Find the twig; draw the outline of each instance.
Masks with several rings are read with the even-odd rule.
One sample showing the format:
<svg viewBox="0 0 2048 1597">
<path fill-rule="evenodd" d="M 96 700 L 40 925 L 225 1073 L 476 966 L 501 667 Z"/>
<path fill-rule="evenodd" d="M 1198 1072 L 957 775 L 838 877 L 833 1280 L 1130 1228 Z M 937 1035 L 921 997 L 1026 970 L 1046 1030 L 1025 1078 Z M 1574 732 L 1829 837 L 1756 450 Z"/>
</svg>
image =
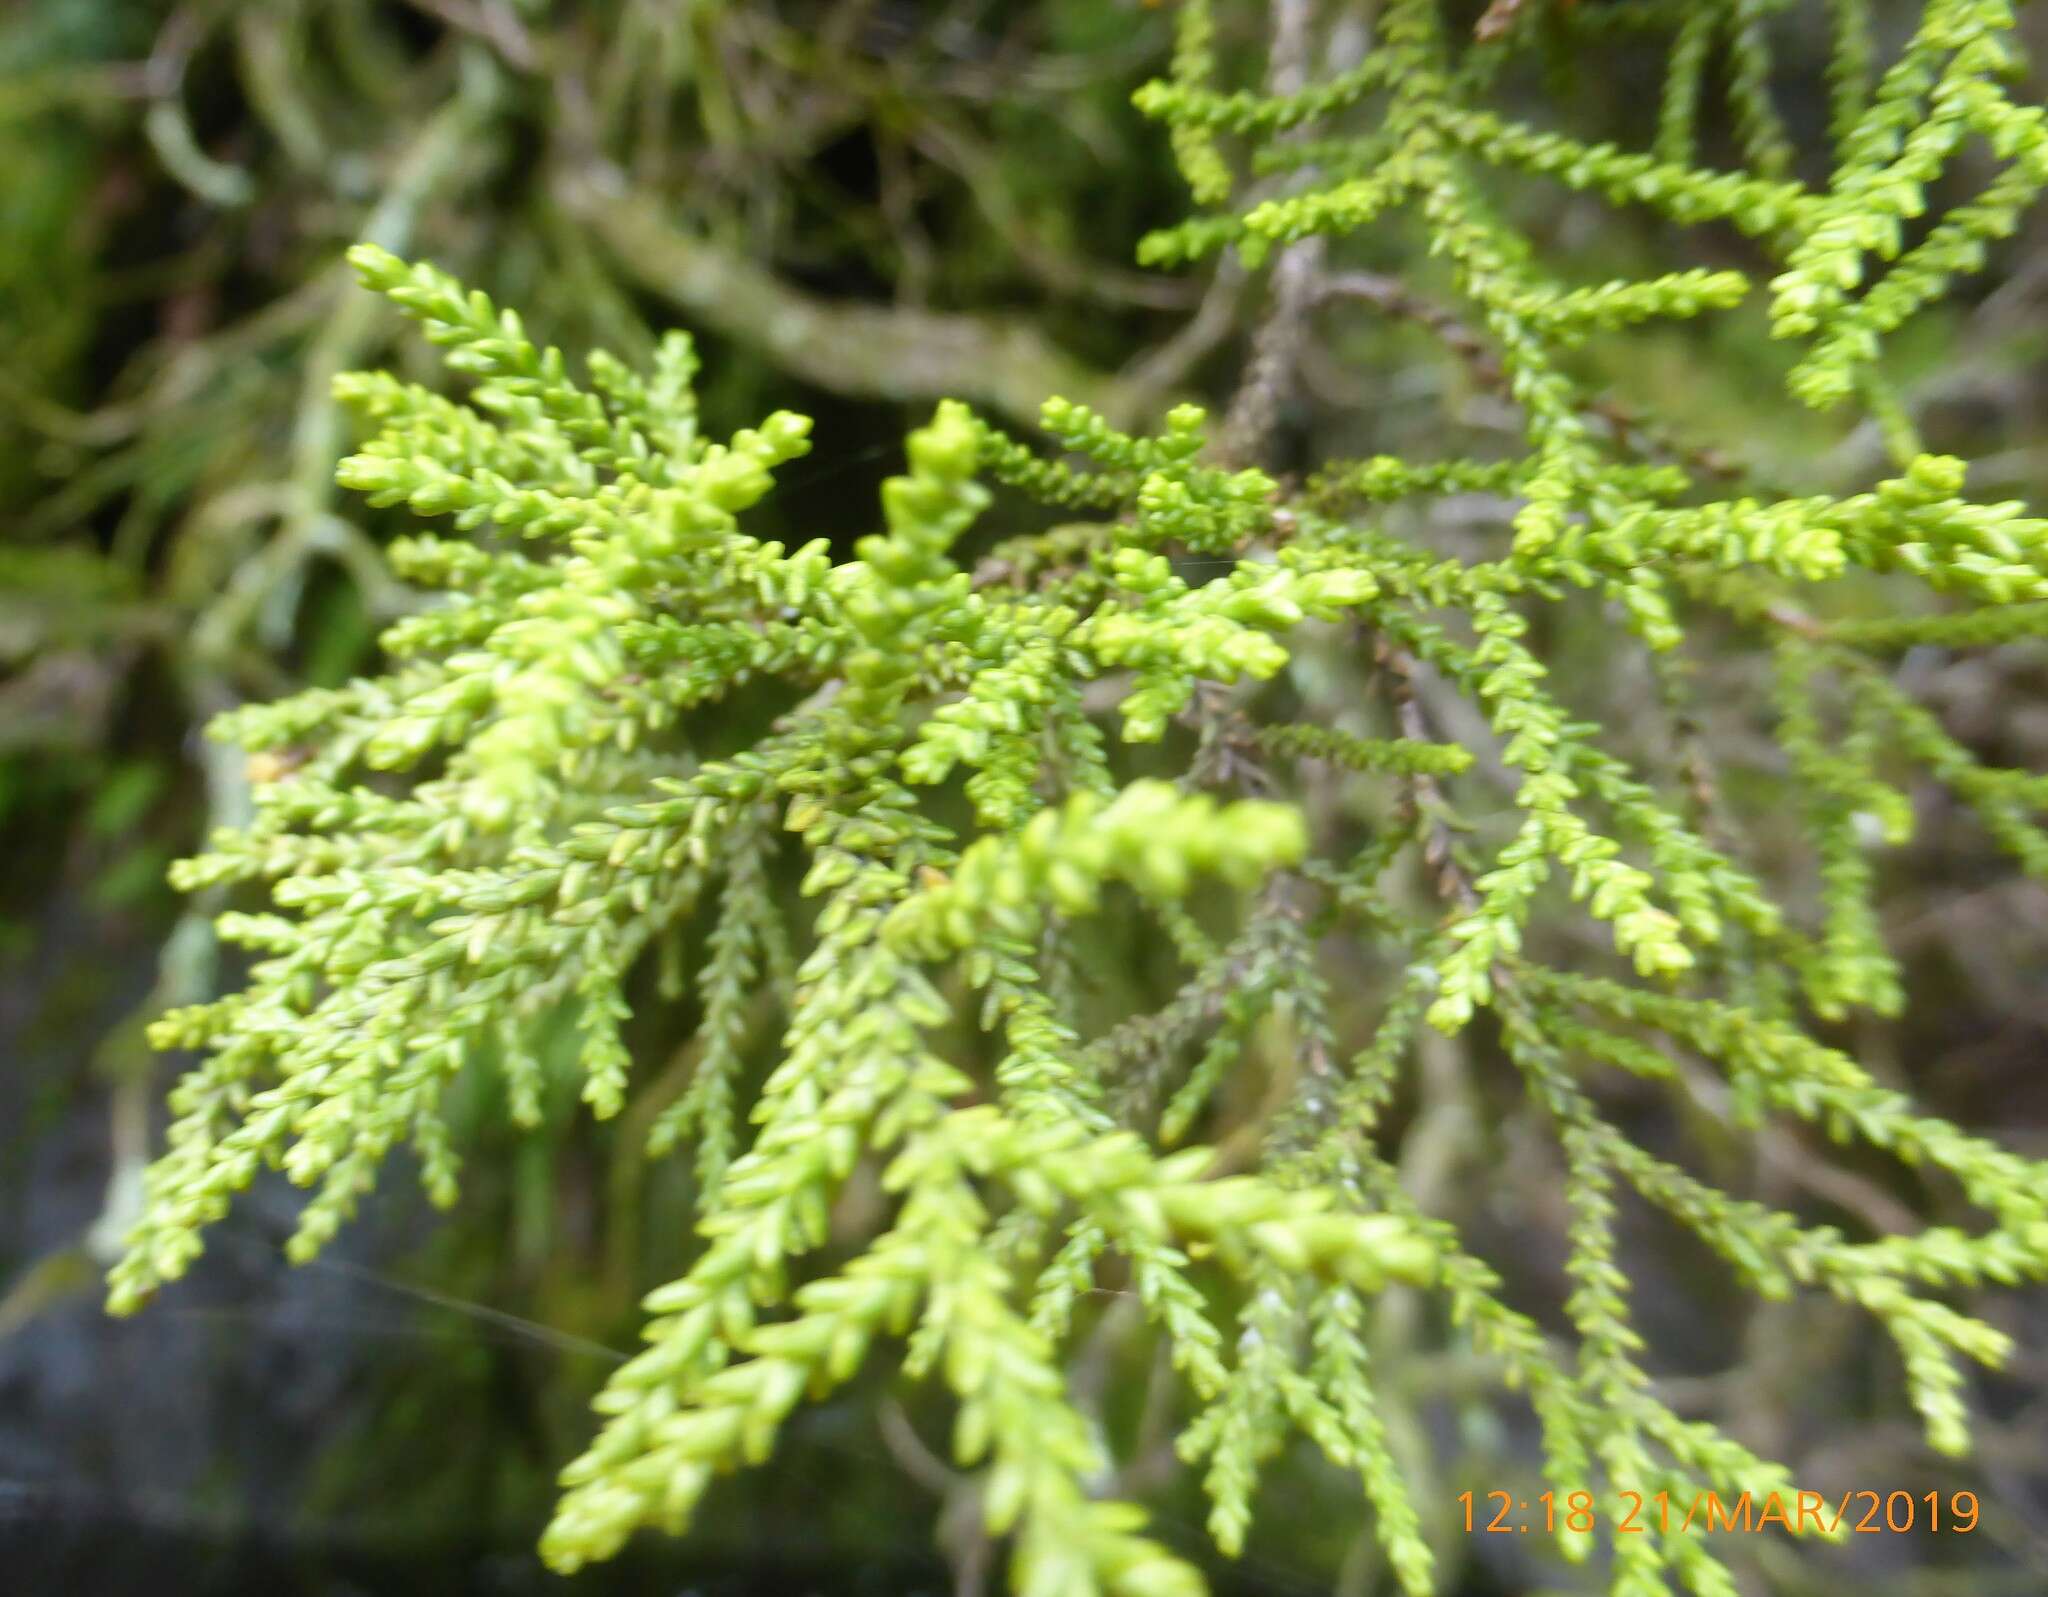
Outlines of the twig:
<svg viewBox="0 0 2048 1597">
<path fill-rule="evenodd" d="M 1293 387 L 1309 314 L 1319 298 L 1327 241 L 1318 235 L 1289 245 L 1280 252 L 1272 274 L 1273 308 L 1255 336 L 1250 364 L 1229 408 L 1223 430 L 1223 453 L 1231 459 L 1252 460 L 1264 453 L 1283 404 Z M 1298 92 L 1307 80 L 1310 24 L 1314 10 L 1310 0 L 1274 0 L 1273 42 L 1268 71 L 1268 91 L 1278 97 Z"/>
<path fill-rule="evenodd" d="M 905 400 L 955 397 L 990 406 L 1017 420 L 1035 424 L 1046 396 L 1059 394 L 1086 404 L 1120 426 L 1137 420 L 1142 395 L 1126 381 L 1091 369 L 1050 343 L 1035 327 L 1013 320 L 824 299 L 796 289 L 738 253 L 690 235 L 671 225 L 654 199 L 622 189 L 619 175 L 595 165 L 557 175 L 553 191 L 565 208 L 586 224 L 632 280 L 687 311 L 708 328 L 763 351 L 785 372 L 830 391 Z"/>
</svg>

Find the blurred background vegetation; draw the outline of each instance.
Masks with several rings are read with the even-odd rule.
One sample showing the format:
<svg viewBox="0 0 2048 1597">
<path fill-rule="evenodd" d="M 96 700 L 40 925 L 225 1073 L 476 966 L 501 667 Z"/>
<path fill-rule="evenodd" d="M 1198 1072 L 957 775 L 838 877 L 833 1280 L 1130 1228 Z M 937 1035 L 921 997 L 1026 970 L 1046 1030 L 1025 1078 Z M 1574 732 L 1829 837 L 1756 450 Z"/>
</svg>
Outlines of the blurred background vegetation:
<svg viewBox="0 0 2048 1597">
<path fill-rule="evenodd" d="M 697 333 L 714 432 L 783 405 L 817 416 L 817 449 L 759 517 L 763 536 L 857 538 L 907 427 L 948 394 L 1022 425 L 1053 392 L 1144 422 L 1178 398 L 1227 399 L 1255 324 L 1258 288 L 1231 259 L 1182 275 L 1137 270 L 1135 240 L 1185 213 L 1163 134 L 1128 105 L 1170 51 L 1171 7 L 1121 0 L 23 0 L 0 18 L 0 1049 L 0 1565 L 34 1591 L 937 1591 L 978 1589 L 964 1487 L 927 1447 L 944 1422 L 857 1390 L 796 1424 L 775 1468 L 737 1482 L 693 1536 L 564 1584 L 541 1575 L 529 1550 L 605 1370 L 633 1346 L 639 1295 L 674 1272 L 690 1224 L 684 1173 L 640 1157 L 647 1119 L 688 1081 L 691 1002 L 641 1008 L 641 1104 L 610 1128 L 576 1115 L 570 1074 L 543 1134 L 517 1139 L 477 1106 L 461 1206 L 440 1220 L 396 1179 L 323 1263 L 288 1273 L 277 1250 L 295 1195 L 266 1186 L 227 1223 L 198 1274 L 138 1321 L 105 1321 L 96 1284 L 175 1064 L 147 1054 L 142 1021 L 219 983 L 207 904 L 174 900 L 163 867 L 243 809 L 249 773 L 196 730 L 223 707 L 363 670 L 378 626 L 410 604 L 378 564 L 401 519 L 339 495 L 330 472 L 351 438 L 327 391 L 335 371 L 384 364 L 436 383 L 426 352 L 345 275 L 341 250 L 366 237 L 482 286 L 574 356 L 599 345 L 638 362 L 669 325 Z M 1641 1314 L 1686 1399 L 1822 1485 L 1979 1490 L 1987 1507 L 1973 1537 L 1868 1539 L 1814 1575 L 1761 1543 L 1753 1553 L 1772 1590 L 1990 1594 L 2048 1589 L 2048 1307 L 2019 1297 L 1988 1309 L 2031 1353 L 1977 1391 L 1983 1454 L 1967 1467 L 1932 1462 L 1865 1327 L 1824 1304 L 1730 1319 L 1713 1269 L 1646 1221 L 1633 1242 Z M 1918 841 L 1890 856 L 1891 933 L 1918 1001 L 1906 1020 L 1847 1029 L 1861 1060 L 1947 1116 L 2048 1154 L 2048 894 L 2012 880 L 1988 843 L 1924 810 Z M 1627 335 L 1607 356 L 1611 422 L 1758 484 L 1843 491 L 1883 468 L 1879 437 L 1791 407 L 1759 313 Z M 1896 375 L 1931 448 L 1970 455 L 1977 492 L 2041 499 L 2048 479 L 2048 228 L 2038 214 L 1966 296 L 1926 322 Z M 1432 430 L 1512 428 L 1506 401 L 1390 288 L 1382 310 L 1311 344 L 1283 465 L 1427 446 Z M 1434 1102 L 1428 1049 L 1409 1126 L 1444 1212 L 1541 1304 L 1562 1220 L 1513 1099 Z M 2020 646 L 1904 661 L 1914 692 L 1987 759 L 2048 770 L 2048 656 Z M 1304 1467 L 1218 1589 L 1260 1593 L 1378 1589 L 1353 1491 Z M 1425 1343 L 1399 1369 L 1430 1419 L 1438 1476 L 1414 1496 L 1447 1520 L 1455 1493 L 1534 1482 L 1530 1427 Z M 1608 276 L 1681 251 L 1683 265 L 1754 264 L 1733 233 L 1671 230 L 1552 192 L 1500 196 L 1549 249 Z M 1557 117 L 1638 144 L 1652 131 L 1660 44 L 1587 25 L 1553 51 Z M 1815 1194 L 1800 1147 L 1720 1134 L 1716 1156 L 1775 1191 L 1882 1224 L 1901 1201 L 1881 1168 Z M 1780 101 L 1795 138 L 1826 122 L 1819 5 L 1776 15 Z M 1445 1591 L 1467 1597 L 1564 1585 L 1541 1550 L 1449 1537 Z M 1147 1390 L 1111 1301 L 1083 1382 L 1135 1408 Z M 1141 949 L 1103 962 L 1119 1003 L 1162 1001 L 1174 965 Z M 1714 738 L 1770 768 L 1762 723 L 1739 698 L 1705 707 Z M 1610 670 L 1600 635 L 1548 640 L 1563 688 Z M 1256 82 L 1264 18 L 1247 6 L 1220 50 Z M 1391 286 L 1417 269 L 1400 235 L 1357 244 Z M 1165 1534 L 1196 1546 L 1201 1503 L 1169 1487 Z M 1433 534 L 1454 551 L 1477 535 L 1452 499 Z M 1797 843 L 1750 838 L 1777 865 Z M 1586 18 L 1637 0 L 1580 0 Z"/>
</svg>

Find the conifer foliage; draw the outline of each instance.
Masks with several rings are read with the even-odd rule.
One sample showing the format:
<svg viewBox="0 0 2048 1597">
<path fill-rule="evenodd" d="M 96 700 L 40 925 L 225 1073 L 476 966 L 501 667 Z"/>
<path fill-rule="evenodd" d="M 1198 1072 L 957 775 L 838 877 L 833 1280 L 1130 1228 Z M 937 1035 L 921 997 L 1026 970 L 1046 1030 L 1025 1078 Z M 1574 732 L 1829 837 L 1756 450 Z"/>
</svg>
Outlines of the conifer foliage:
<svg viewBox="0 0 2048 1597">
<path fill-rule="evenodd" d="M 1153 264 L 1234 250 L 1274 285 L 1230 426 L 1185 405 L 1139 433 L 1050 395 L 1035 445 L 948 401 L 916 432 L 851 558 L 750 536 L 745 521 L 812 439 L 786 412 L 720 441 L 699 424 L 691 340 L 673 333 L 646 372 L 595 356 L 584 381 L 483 295 L 367 244 L 350 261 L 471 383 L 462 401 L 371 372 L 338 384 L 375 436 L 339 470 L 344 487 L 442 526 L 391 548 L 402 578 L 447 596 L 390 627 L 384 674 L 227 714 L 214 734 L 266 758 L 255 819 L 177 867 L 182 888 L 261 883 L 272 907 L 222 916 L 221 935 L 257 954 L 242 990 L 161 1019 L 156 1041 L 198 1053 L 112 1291 L 122 1313 L 186 1270 L 233 1199 L 267 1166 L 312 1189 L 290 1252 L 316 1254 L 406 1146 L 437 1203 L 456 1201 L 459 1158 L 441 1106 L 459 1073 L 492 1070 L 513 1122 L 541 1118 L 540 1027 L 573 1016 L 590 1111 L 615 1116 L 635 1089 L 625 1032 L 638 968 L 688 927 L 701 931 L 699 1066 L 650 1142 L 695 1170 L 702 1232 L 648 1302 L 647 1348 L 615 1373 L 543 1545 L 560 1570 L 608 1557 L 642 1526 L 682 1531 L 718 1472 L 768 1461 L 791 1412 L 886 1358 L 952 1394 L 957 1461 L 987 1471 L 980 1502 L 1028 1597 L 1178 1597 L 1204 1582 L 1099 1485 L 1112 1460 L 1066 1381 L 1081 1298 L 1103 1270 L 1129 1280 L 1186 1393 L 1180 1456 L 1203 1474 L 1222 1551 L 1243 1545 L 1261 1466 L 1295 1433 L 1353 1472 L 1402 1591 L 1430 1594 L 1435 1566 L 1374 1379 L 1368 1309 L 1391 1285 L 1416 1290 L 1535 1407 L 1553 1492 L 1791 1491 L 1785 1471 L 1659 1397 L 1614 1252 L 1620 1188 L 1682 1223 L 1760 1298 L 1829 1293 L 1882 1322 L 1933 1447 L 1965 1450 L 1964 1365 L 2001 1361 L 2005 1339 L 1945 1301 L 1952 1290 L 2048 1277 L 2048 1169 L 1924 1113 L 1814 1033 L 1906 999 L 1874 907 L 1874 854 L 1913 827 L 1906 763 L 1942 783 L 2026 874 L 2048 879 L 2048 778 L 1984 765 L 1891 675 L 1903 646 L 1978 647 L 2048 631 L 2048 523 L 1969 494 L 1963 461 L 1925 453 L 1884 381 L 1885 340 L 1982 263 L 2048 179 L 2044 113 L 2016 101 L 2006 0 L 1928 0 L 1900 53 L 1881 63 L 1862 0 L 1837 0 L 1829 148 L 1797 148 L 1770 94 L 1772 3 L 1531 0 L 1486 11 L 1386 0 L 1366 37 L 1345 8 L 1281 3 L 1264 89 L 1219 80 L 1217 30 L 1264 19 L 1237 0 L 1181 0 L 1173 71 L 1136 102 L 1166 127 L 1201 214 L 1146 243 Z M 1336 461 L 1286 484 L 1257 465 L 1304 317 L 1357 300 L 1414 313 L 1405 288 L 1345 268 L 1349 240 L 1395 229 L 1424 243 L 1460 304 L 1420 318 L 1498 379 L 1522 417 L 1519 453 Z M 1576 352 L 1647 321 L 1717 316 L 1758 295 L 1798 354 L 1791 391 L 1815 408 L 1862 403 L 1884 424 L 1897 464 L 1863 493 L 1745 493 L 1653 429 L 1608 427 Z M 1674 657 L 1694 640 L 1771 657 L 1774 716 L 1819 886 L 1815 908 L 1768 881 L 1684 778 L 1616 755 L 1595 707 L 1562 703 L 1535 644 L 1551 613 L 1605 616 L 1617 658 Z M 1568 1339 L 1507 1302 L 1497 1273 L 1406 1191 L 1380 1134 L 1423 1028 L 1493 1036 L 1554 1133 L 1569 1211 Z M 1983 1223 L 1863 1239 L 1719 1189 L 1629 1138 L 1602 1112 L 1600 1078 L 1615 1070 L 1678 1088 L 1682 1060 L 1720 1073 L 1746 1126 L 1799 1121 L 1954 1181 Z M 1506 219 L 1514 186 L 1547 184 L 1746 235 L 1770 268 L 1570 282 Z M 1619 31 L 1659 41 L 1669 65 L 1650 147 L 1586 142 L 1531 119 L 1516 63 Z M 1073 991 L 1077 937 L 1102 914 L 1142 914 L 1188 967 L 1176 999 L 1090 1035 Z M 1579 1535 L 1565 1539 L 1623 1597 L 1733 1591 L 1721 1547 L 1690 1535 Z M 1254 1027 L 1277 1015 L 1296 1058 L 1246 1142 L 1181 1148 L 1246 1069 Z M 1498 548 L 1476 561 L 1433 549 L 1410 510 L 1445 493 L 1490 494 L 1504 507 Z M 1372 951 L 1397 976 L 1368 1036 L 1338 1034 L 1326 965 L 1332 941 Z M 837 1194 L 861 1165 L 881 1169 L 887 1216 L 843 1264 L 819 1267 Z M 1369 663 L 1391 709 L 1379 727 L 1317 698 L 1312 663 L 1335 650 Z M 699 712 L 742 691 L 780 693 L 751 745 L 714 757 L 692 738 Z M 1495 739 L 1483 762 L 1432 723 L 1418 679 L 1463 696 Z M 1973 144 L 1996 165 L 1984 191 L 1929 218 L 1930 193 Z M 997 496 L 1053 523 L 968 558 Z M 1298 802 L 1307 769 L 1384 800 L 1378 811 Z M 1832 599 L 1881 577 L 1915 608 L 1878 620 Z M 746 1057 L 764 995 L 782 1032 L 777 1064 L 756 1083 Z M 1741 165 L 1707 165 L 1702 124 L 1720 106 Z M 947 1056 L 962 1025 L 993 1038 L 989 1072 Z M 1508 817 L 1496 844 L 1456 826 L 1453 807 Z M 1548 935 L 1587 916 L 1615 957 Z M 801 903 L 775 891 L 799 859 Z M 1396 891 L 1417 860 L 1429 894 Z"/>
</svg>

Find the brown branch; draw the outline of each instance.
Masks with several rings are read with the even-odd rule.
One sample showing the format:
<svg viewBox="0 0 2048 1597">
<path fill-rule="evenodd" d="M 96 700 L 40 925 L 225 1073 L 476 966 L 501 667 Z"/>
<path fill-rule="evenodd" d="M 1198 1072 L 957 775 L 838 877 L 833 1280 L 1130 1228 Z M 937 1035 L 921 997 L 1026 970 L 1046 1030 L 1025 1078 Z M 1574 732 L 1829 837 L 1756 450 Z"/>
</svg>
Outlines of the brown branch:
<svg viewBox="0 0 2048 1597">
<path fill-rule="evenodd" d="M 1249 366 L 1229 408 L 1222 431 L 1221 453 L 1229 460 L 1251 462 L 1263 454 L 1283 404 L 1294 386 L 1308 318 L 1319 298 L 1327 240 L 1313 236 L 1289 245 L 1280 252 L 1272 274 L 1273 308 L 1256 333 Z M 1307 83 L 1313 5 L 1306 0 L 1273 0 L 1273 40 L 1267 72 L 1267 91 L 1279 97 L 1297 92 Z"/>
<path fill-rule="evenodd" d="M 1467 367 L 1473 378 L 1487 392 L 1512 399 L 1512 383 L 1503 363 L 1485 339 L 1451 312 L 1423 298 L 1395 277 L 1366 271 L 1349 271 L 1325 276 L 1320 283 L 1320 297 L 1356 299 L 1429 330 Z M 1726 479 L 1742 478 L 1745 469 L 1713 448 L 1688 444 L 1666 437 L 1631 406 L 1607 394 L 1586 401 L 1582 411 L 1606 423 L 1617 446 L 1641 455 L 1654 451 L 1705 475 Z"/>
<path fill-rule="evenodd" d="M 620 190 L 616 175 L 592 169 L 558 174 L 554 195 L 642 287 L 674 304 L 708 329 L 762 351 L 788 373 L 832 392 L 917 402 L 950 396 L 990 407 L 1014 419 L 1034 424 L 1045 399 L 1058 395 L 1086 404 L 1122 427 L 1139 420 L 1140 396 L 1122 379 L 1092 370 L 1021 320 L 925 311 L 827 299 L 792 287 L 746 256 L 682 231 L 651 198 Z"/>
<path fill-rule="evenodd" d="M 1405 807 L 1427 824 L 1423 841 L 1425 862 L 1435 874 L 1435 887 L 1440 897 L 1467 912 L 1476 909 L 1481 901 L 1470 874 L 1458 857 L 1449 825 L 1442 819 L 1448 808 L 1438 778 L 1424 771 L 1405 777 Z M 1376 660 L 1385 672 L 1401 736 L 1417 742 L 1435 741 L 1418 696 L 1415 679 L 1417 661 L 1381 636 L 1375 646 Z"/>
</svg>

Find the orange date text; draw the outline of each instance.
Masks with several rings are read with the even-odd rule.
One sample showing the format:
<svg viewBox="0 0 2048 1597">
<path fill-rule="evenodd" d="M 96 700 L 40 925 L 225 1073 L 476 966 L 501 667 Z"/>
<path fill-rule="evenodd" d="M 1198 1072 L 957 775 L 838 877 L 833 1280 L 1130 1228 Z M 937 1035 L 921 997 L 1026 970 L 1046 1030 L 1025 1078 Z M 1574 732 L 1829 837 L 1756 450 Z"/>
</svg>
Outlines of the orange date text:
<svg viewBox="0 0 2048 1597">
<path fill-rule="evenodd" d="M 1851 1489 L 1833 1497 L 1812 1491 L 1726 1494 L 1709 1489 L 1688 1493 L 1620 1491 L 1604 1508 L 1589 1490 L 1545 1491 L 1527 1497 L 1506 1491 L 1459 1493 L 1465 1531 L 1484 1534 L 1588 1534 L 1604 1524 L 1613 1534 L 1730 1534 L 1780 1530 L 1792 1534 L 1962 1534 L 1976 1530 L 1981 1515 L 1978 1497 L 1970 1492 Z"/>
</svg>

